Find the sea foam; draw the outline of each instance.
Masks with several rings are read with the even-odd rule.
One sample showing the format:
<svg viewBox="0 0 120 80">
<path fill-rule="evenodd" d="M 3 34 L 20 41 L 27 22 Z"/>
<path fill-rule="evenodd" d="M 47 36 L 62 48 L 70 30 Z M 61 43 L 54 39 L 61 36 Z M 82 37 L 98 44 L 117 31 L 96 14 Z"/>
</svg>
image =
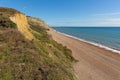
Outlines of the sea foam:
<svg viewBox="0 0 120 80">
<path fill-rule="evenodd" d="M 112 52 L 120 54 L 120 51 L 118 50 L 113 49 L 109 47 L 105 46 L 101 44 L 91 42 L 80 38 L 78 38 L 74 36 L 69 35 L 55 30 L 54 31 L 60 34 L 64 35 L 68 37 L 73 38 L 77 40 L 79 40 L 86 43 L 91 44 L 95 46 L 99 47 Z"/>
</svg>

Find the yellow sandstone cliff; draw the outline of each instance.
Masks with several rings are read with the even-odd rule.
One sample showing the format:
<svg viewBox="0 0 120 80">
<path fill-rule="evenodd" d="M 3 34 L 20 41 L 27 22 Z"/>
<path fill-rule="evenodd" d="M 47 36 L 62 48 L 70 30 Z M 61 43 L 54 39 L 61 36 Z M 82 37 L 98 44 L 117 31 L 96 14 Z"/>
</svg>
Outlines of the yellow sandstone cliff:
<svg viewBox="0 0 120 80">
<path fill-rule="evenodd" d="M 14 15 L 10 16 L 10 20 L 14 22 L 17 26 L 18 30 L 28 39 L 30 40 L 34 39 L 34 37 L 30 31 L 31 31 L 31 30 L 28 23 L 27 18 L 24 14 L 20 13 L 15 13 Z"/>
</svg>

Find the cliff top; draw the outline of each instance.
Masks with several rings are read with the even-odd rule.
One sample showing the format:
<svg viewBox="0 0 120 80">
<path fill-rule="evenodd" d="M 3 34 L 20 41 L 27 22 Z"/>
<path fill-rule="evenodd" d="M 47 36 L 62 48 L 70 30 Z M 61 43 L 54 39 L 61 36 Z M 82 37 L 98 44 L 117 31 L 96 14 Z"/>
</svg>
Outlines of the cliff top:
<svg viewBox="0 0 120 80">
<path fill-rule="evenodd" d="M 0 7 L 0 15 L 2 15 L 6 16 L 7 17 L 14 14 L 15 13 L 20 13 L 20 12 L 12 8 L 8 8 Z M 3 14 L 3 13 L 4 13 L 5 14 Z"/>
</svg>

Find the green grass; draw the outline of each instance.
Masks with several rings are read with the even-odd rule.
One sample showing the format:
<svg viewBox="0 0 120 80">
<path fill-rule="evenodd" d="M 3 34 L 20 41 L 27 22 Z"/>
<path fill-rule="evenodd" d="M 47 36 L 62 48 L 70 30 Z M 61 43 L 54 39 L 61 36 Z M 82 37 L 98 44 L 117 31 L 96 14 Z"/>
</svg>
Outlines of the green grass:
<svg viewBox="0 0 120 80">
<path fill-rule="evenodd" d="M 16 24 L 12 22 L 9 18 L 2 16 L 0 16 L 0 29 L 2 30 L 6 28 L 16 28 Z"/>
<path fill-rule="evenodd" d="M 32 80 L 36 79 L 37 80 L 41 79 L 46 80 L 74 80 L 73 78 L 74 76 L 71 70 L 72 64 L 74 61 L 74 59 L 70 59 L 65 56 L 71 56 L 70 54 L 65 55 L 66 51 L 64 53 L 64 48 L 61 44 L 57 44 L 57 43 L 51 40 L 52 41 L 46 42 L 42 41 L 36 38 L 36 40 L 30 41 L 26 40 L 20 33 L 15 30 L 17 29 L 13 29 L 8 32 L 5 31 L 1 37 L 3 38 L 2 44 L 6 44 L 1 48 L 0 46 L 0 60 L 1 66 L 0 64 L 0 69 L 2 69 L 2 73 L 0 75 L 1 76 L 0 79 L 3 80 L 14 80 L 12 79 L 19 80 L 17 79 L 26 80 Z M 7 71 L 10 71 L 10 73 L 7 73 Z M 56 52 L 56 56 L 55 54 L 54 52 Z M 16 34 L 16 36 L 13 35 Z M 68 50 L 67 54 L 69 52 Z M 50 56 L 51 55 L 53 56 Z"/>
<path fill-rule="evenodd" d="M 31 29 L 32 29 L 38 32 L 39 33 L 34 33 L 33 31 L 33 34 L 36 38 L 37 40 L 34 41 L 34 44 L 36 44 L 36 48 L 37 46 L 41 54 L 43 53 L 44 57 L 46 63 L 51 65 L 51 64 L 55 66 L 57 66 L 58 70 L 56 72 L 56 68 L 54 68 L 54 72 L 52 74 L 51 71 L 46 73 L 50 73 L 51 75 L 48 77 L 50 78 L 45 80 L 73 80 L 73 75 L 71 70 L 68 69 L 71 69 L 73 63 L 77 61 L 72 57 L 71 52 L 72 54 L 71 50 L 67 49 L 67 47 L 65 47 L 60 44 L 59 44 L 55 41 L 47 34 L 45 29 L 38 29 L 42 26 L 36 25 L 31 25 Z M 64 77 L 68 77 L 67 79 Z M 43 26 L 42 28 L 44 28 Z M 53 77 L 50 77 L 51 76 Z"/>
<path fill-rule="evenodd" d="M 16 28 L 16 24 L 12 22 L 9 18 L 10 16 L 19 11 L 17 11 L 17 10 L 10 8 L 4 8 L 0 7 L 0 29 L 2 29 L 2 30 L 6 28 Z M 19 13 L 20 13 L 21 12 L 19 12 Z"/>
</svg>

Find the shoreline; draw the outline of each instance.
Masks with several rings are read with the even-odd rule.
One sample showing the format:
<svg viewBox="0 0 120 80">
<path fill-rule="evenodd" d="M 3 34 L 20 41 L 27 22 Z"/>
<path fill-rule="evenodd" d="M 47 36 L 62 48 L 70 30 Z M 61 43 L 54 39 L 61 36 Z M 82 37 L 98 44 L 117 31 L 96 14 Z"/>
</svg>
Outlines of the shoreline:
<svg viewBox="0 0 120 80">
<path fill-rule="evenodd" d="M 73 36 L 68 35 L 63 33 L 61 33 L 53 29 L 49 29 L 51 30 L 47 32 L 49 33 L 47 34 L 51 35 L 54 40 L 59 43 L 68 48 L 72 51 L 72 55 L 77 61 L 78 59 L 78 62 L 74 64 L 73 68 L 76 74 L 79 78 L 81 80 L 120 80 L 120 54 L 114 52 L 110 50 L 105 50 L 107 49 L 92 44 L 73 37 Z"/>
<path fill-rule="evenodd" d="M 75 37 L 76 36 L 69 35 L 65 33 L 60 32 L 54 29 L 53 28 L 54 31 L 65 36 L 76 39 L 77 40 L 84 42 L 88 44 L 90 44 L 97 47 L 102 48 L 106 50 L 110 51 L 114 53 L 120 54 L 120 51 L 115 49 L 113 49 L 107 46 L 93 42 L 89 41 L 79 38 Z"/>
</svg>

